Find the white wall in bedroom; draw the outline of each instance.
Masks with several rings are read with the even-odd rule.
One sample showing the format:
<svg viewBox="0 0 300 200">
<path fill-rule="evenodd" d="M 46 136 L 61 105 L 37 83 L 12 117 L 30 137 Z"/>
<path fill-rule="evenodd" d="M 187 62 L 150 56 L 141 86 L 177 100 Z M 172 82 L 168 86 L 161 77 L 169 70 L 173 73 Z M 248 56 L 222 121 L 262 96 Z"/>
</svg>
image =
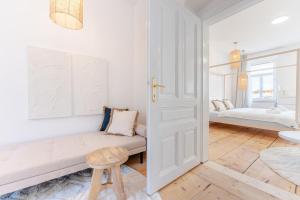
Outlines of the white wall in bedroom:
<svg viewBox="0 0 300 200">
<path fill-rule="evenodd" d="M 58 50 L 97 57 L 105 59 L 110 63 L 109 70 L 110 75 L 109 80 L 109 102 L 113 105 L 134 107 L 133 102 L 132 87 L 133 81 L 133 62 L 134 52 L 133 47 L 134 27 L 134 5 L 128 1 L 120 0 L 91 0 L 85 1 L 84 25 L 84 29 L 79 31 L 68 30 L 60 27 L 51 22 L 49 18 L 49 1 L 33 0 L 21 1 L 17 0 L 3 1 L 0 10 L 1 35 L 0 40 L 0 89 L 1 93 L 0 104 L 0 146 L 6 144 L 51 137 L 60 135 L 69 134 L 85 131 L 96 131 L 100 122 L 101 116 L 94 116 L 50 119 L 44 120 L 28 120 L 28 99 L 27 92 L 28 88 L 26 46 L 34 46 Z"/>
<path fill-rule="evenodd" d="M 284 54 L 272 57 L 262 59 L 254 60 L 248 63 L 250 66 L 253 65 L 271 62 L 273 62 L 278 69 L 275 70 L 275 84 L 277 88 L 277 99 L 278 105 L 281 105 L 293 110 L 295 109 L 296 99 L 296 65 L 297 61 L 296 52 L 291 52 L 293 53 Z M 272 53 L 281 52 L 298 48 L 300 48 L 300 44 L 294 44 L 284 47 L 275 49 L 249 55 L 249 58 L 255 57 L 272 54 Z M 249 106 L 258 107 L 268 108 L 274 106 L 274 102 L 256 102 Z M 279 67 L 286 66 L 290 65 L 294 65 L 290 67 L 281 68 Z"/>
<path fill-rule="evenodd" d="M 225 79 L 224 81 L 225 76 L 217 74 L 210 73 L 209 78 L 209 99 L 212 100 L 221 100 L 225 99 L 225 89 L 224 85 Z"/>
</svg>

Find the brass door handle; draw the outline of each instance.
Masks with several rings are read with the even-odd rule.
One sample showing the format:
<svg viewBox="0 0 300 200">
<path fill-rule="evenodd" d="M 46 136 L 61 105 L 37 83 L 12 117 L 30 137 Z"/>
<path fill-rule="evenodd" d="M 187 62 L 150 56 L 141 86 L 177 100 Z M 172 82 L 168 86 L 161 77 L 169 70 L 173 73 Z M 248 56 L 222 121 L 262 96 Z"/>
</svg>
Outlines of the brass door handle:
<svg viewBox="0 0 300 200">
<path fill-rule="evenodd" d="M 152 80 L 152 101 L 154 104 L 157 100 L 157 88 L 165 88 L 165 86 L 157 83 L 156 79 L 154 77 Z"/>
<path fill-rule="evenodd" d="M 158 88 L 165 88 L 165 86 L 163 85 L 158 84 L 154 84 L 153 87 Z"/>
</svg>

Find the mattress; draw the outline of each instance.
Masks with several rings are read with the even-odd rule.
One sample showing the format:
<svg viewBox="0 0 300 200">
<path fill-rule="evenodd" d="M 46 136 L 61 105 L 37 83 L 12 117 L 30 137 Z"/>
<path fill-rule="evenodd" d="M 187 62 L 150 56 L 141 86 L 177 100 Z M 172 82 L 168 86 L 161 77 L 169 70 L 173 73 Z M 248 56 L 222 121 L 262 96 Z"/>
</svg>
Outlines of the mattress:
<svg viewBox="0 0 300 200">
<path fill-rule="evenodd" d="M 74 135 L 66 136 L 59 138 L 50 139 L 21 144 L 11 145 L 0 148 L 0 186 L 14 182 L 62 169 L 83 163 L 85 163 L 85 156 L 89 153 L 100 148 L 118 146 L 126 148 L 130 151 L 136 149 L 146 146 L 146 138 L 138 135 L 132 137 L 108 135 L 104 135 L 99 132 L 93 132 L 89 133 L 85 133 Z"/>
<path fill-rule="evenodd" d="M 297 128 L 297 124 L 295 121 L 295 112 L 293 111 L 283 111 L 279 113 L 270 113 L 268 109 L 248 108 L 237 108 L 239 109 L 235 109 L 219 112 L 215 112 L 217 111 L 210 112 L 210 121 L 214 121 L 221 122 L 223 121 L 221 120 L 228 121 L 227 119 L 234 119 L 243 121 L 248 120 L 259 122 L 274 123 L 279 124 L 286 127 L 293 128 Z"/>
<path fill-rule="evenodd" d="M 217 111 L 210 111 L 209 114 L 210 121 L 213 121 L 218 118 L 219 112 Z"/>
</svg>

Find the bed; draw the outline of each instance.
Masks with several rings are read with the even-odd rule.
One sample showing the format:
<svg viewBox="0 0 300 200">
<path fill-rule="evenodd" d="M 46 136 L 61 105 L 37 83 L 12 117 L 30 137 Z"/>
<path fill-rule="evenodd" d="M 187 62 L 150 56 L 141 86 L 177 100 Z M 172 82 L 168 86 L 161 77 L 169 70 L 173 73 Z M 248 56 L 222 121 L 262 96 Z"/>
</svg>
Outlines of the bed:
<svg viewBox="0 0 300 200">
<path fill-rule="evenodd" d="M 226 124 L 241 126 L 261 129 L 277 131 L 294 130 L 298 128 L 297 124 L 295 121 L 295 111 L 286 111 L 274 112 L 270 109 L 254 108 L 237 108 L 233 109 L 217 112 L 219 111 L 210 111 L 210 122 Z"/>
</svg>

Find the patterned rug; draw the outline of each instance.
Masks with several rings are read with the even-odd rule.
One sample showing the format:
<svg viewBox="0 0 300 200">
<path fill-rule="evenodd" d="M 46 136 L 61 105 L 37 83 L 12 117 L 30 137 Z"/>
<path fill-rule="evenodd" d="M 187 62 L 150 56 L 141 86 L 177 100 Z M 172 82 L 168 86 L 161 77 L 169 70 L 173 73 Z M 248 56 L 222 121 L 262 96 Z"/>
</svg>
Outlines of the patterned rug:
<svg viewBox="0 0 300 200">
<path fill-rule="evenodd" d="M 279 147 L 277 148 L 270 148 L 265 150 L 260 153 L 260 159 L 268 166 L 274 171 L 281 176 L 292 182 L 297 185 L 300 185 L 300 148 L 294 147 Z"/>
<path fill-rule="evenodd" d="M 80 172 L 66 176 L 53 180 L 28 188 L 9 194 L 0 197 L 0 200 L 87 200 L 88 198 L 89 190 L 91 182 L 91 170 L 85 170 Z M 125 190 L 128 200 L 161 200 L 160 195 L 157 193 L 151 196 L 148 196 L 145 191 L 146 182 L 146 178 L 141 174 L 133 169 L 126 166 L 122 166 L 122 172 Z M 101 200 L 116 200 L 116 196 L 111 188 L 109 188 L 101 192 L 97 199 Z M 102 181 L 105 182 L 107 177 L 105 174 L 102 178 Z"/>
</svg>

